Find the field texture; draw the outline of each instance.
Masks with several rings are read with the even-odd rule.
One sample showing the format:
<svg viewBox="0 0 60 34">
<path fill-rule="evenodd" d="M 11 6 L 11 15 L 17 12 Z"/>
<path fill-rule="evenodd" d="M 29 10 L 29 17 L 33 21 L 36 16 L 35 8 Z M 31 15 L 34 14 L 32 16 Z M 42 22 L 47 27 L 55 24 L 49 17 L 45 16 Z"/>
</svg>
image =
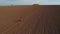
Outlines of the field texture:
<svg viewBox="0 0 60 34">
<path fill-rule="evenodd" d="M 0 34 L 60 34 L 59 31 L 60 33 L 60 6 L 1 6 L 0 9 Z"/>
</svg>

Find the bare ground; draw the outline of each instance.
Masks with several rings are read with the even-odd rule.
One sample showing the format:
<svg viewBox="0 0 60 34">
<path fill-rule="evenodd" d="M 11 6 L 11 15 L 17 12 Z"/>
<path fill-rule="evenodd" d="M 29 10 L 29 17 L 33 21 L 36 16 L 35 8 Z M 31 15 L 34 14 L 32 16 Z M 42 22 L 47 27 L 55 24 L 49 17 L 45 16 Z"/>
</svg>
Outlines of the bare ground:
<svg viewBox="0 0 60 34">
<path fill-rule="evenodd" d="M 60 18 L 60 14 L 59 16 L 60 12 L 60 6 L 17 6 L 13 7 L 0 7 L 0 34 L 59 34 L 60 30 L 60 20 L 59 22 Z"/>
</svg>

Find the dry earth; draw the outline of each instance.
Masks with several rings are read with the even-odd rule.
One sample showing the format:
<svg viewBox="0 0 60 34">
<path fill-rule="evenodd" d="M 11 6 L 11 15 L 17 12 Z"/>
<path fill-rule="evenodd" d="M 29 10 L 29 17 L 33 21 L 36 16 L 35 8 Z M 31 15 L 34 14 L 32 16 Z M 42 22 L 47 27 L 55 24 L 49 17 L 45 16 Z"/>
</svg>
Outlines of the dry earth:
<svg viewBox="0 0 60 34">
<path fill-rule="evenodd" d="M 60 34 L 59 31 L 60 33 L 60 6 L 13 6 L 15 7 L 11 6 L 13 7 L 0 7 L 0 34 Z"/>
</svg>

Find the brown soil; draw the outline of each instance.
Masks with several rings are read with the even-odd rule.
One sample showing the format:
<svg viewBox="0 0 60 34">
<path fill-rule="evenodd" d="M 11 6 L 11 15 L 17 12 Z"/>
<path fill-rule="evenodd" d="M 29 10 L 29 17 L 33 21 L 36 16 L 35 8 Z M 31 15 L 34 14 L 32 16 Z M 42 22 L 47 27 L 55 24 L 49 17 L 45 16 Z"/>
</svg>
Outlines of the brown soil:
<svg viewBox="0 0 60 34">
<path fill-rule="evenodd" d="M 13 6 L 15 7 L 11 6 L 13 7 L 0 7 L 0 34 L 60 34 L 59 31 L 60 33 L 60 20 L 59 22 L 60 18 L 60 6 Z"/>
</svg>

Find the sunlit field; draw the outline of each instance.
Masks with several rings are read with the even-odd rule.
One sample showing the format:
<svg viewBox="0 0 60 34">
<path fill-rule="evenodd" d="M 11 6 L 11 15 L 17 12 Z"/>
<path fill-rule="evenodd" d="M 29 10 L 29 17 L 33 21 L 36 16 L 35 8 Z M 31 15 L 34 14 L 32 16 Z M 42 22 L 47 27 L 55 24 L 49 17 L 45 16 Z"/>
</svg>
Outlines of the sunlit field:
<svg viewBox="0 0 60 34">
<path fill-rule="evenodd" d="M 20 5 L 16 6 L 12 6 L 14 5 L 8 6 L 0 6 L 0 34 L 60 34 L 59 31 L 60 33 L 60 6 L 54 6 L 50 5 L 52 6 L 44 5 L 46 6 L 35 4 L 33 5 L 25 5 L 21 6 L 23 5 L 19 6 Z"/>
</svg>

